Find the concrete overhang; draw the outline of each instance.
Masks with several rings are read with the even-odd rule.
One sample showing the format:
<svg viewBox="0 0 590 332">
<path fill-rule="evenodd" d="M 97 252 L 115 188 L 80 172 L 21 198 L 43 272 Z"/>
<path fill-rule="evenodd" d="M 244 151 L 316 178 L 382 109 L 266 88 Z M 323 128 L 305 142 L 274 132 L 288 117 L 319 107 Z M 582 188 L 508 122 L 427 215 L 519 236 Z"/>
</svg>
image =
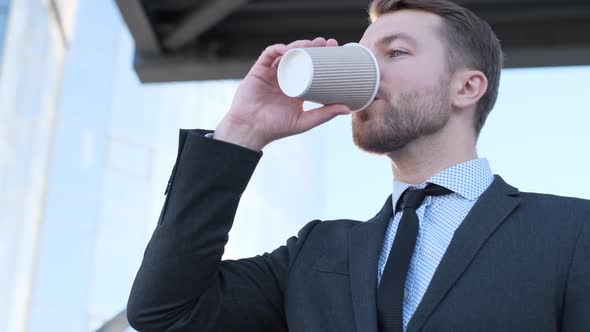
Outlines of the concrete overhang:
<svg viewBox="0 0 590 332">
<path fill-rule="evenodd" d="M 302 39 L 310 39 L 319 35 L 338 39 L 341 44 L 359 40 L 368 24 L 367 12 L 368 0 L 128 0 L 117 0 L 118 6 L 135 42 L 134 68 L 142 82 L 162 82 L 200 80 L 238 79 L 244 76 L 263 49 L 268 45 Z M 505 67 L 528 67 L 582 65 L 590 65 L 590 0 L 465 0 L 457 2 L 470 9 L 490 23 L 501 41 L 506 57 Z"/>
</svg>

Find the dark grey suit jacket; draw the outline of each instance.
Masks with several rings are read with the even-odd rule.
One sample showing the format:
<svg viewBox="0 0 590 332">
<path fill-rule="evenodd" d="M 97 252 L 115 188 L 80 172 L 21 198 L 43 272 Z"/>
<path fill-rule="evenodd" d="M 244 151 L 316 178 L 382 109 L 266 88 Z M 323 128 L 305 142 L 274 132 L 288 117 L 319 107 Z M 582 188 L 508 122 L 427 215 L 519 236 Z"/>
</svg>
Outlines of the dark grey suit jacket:
<svg viewBox="0 0 590 332">
<path fill-rule="evenodd" d="M 377 332 L 376 295 L 377 260 L 387 224 L 393 213 L 389 197 L 376 217 L 366 222 L 349 220 L 311 221 L 299 233 L 273 252 L 241 260 L 221 260 L 238 203 L 261 155 L 255 152 L 227 143 L 201 137 L 204 131 L 181 131 L 178 157 L 171 179 L 168 193 L 158 224 L 146 249 L 143 261 L 132 288 L 127 308 L 130 324 L 139 331 L 303 331 Z M 456 232 L 408 326 L 408 332 L 427 331 L 590 331 L 590 202 L 579 199 L 520 192 L 497 176 L 490 188 L 484 192 Z"/>
</svg>

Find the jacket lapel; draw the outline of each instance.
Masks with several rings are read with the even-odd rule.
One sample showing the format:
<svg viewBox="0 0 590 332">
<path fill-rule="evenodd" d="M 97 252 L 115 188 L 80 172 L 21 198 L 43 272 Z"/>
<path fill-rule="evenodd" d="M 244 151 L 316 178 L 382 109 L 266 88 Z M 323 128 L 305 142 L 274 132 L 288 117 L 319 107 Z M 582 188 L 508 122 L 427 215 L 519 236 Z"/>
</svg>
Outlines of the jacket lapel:
<svg viewBox="0 0 590 332">
<path fill-rule="evenodd" d="M 407 332 L 415 332 L 420 330 L 435 309 L 468 266 L 482 246 L 494 231 L 508 216 L 518 204 L 520 200 L 517 196 L 519 192 L 516 188 L 510 186 L 504 182 L 502 178 L 496 175 L 492 184 L 480 197 L 463 222 L 456 231 L 436 271 L 428 288 L 409 323 L 407 328 Z"/>
<path fill-rule="evenodd" d="M 386 201 L 381 210 L 373 219 L 362 223 L 352 228 L 349 234 L 349 258 L 351 291 L 357 332 L 377 332 L 378 327 L 376 306 L 377 274 L 378 259 L 386 229 L 389 221 L 393 213 L 392 208 L 391 195 Z"/>
</svg>

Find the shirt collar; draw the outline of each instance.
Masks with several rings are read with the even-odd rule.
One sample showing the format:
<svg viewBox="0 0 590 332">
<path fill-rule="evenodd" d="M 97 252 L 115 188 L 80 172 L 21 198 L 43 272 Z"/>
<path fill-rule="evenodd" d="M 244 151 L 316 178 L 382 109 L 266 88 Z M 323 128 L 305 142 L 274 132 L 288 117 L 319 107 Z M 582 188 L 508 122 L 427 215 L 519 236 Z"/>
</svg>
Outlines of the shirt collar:
<svg viewBox="0 0 590 332">
<path fill-rule="evenodd" d="M 444 187 L 450 190 L 464 198 L 472 201 L 477 199 L 489 186 L 493 180 L 493 174 L 486 158 L 480 158 L 467 161 L 450 167 L 434 175 L 426 181 L 417 185 L 410 184 L 394 179 L 393 185 L 392 202 L 395 209 L 398 200 L 406 189 L 410 188 L 419 189 L 423 188 L 429 183 L 433 183 Z"/>
</svg>

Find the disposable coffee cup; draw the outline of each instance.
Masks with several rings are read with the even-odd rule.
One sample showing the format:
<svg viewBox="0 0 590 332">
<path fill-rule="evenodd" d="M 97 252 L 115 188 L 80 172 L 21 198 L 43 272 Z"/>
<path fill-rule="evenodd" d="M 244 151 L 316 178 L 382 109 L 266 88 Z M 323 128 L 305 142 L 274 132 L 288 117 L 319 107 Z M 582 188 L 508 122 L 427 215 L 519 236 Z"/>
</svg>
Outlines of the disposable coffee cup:
<svg viewBox="0 0 590 332">
<path fill-rule="evenodd" d="M 278 81 L 281 89 L 285 95 L 324 105 L 333 104 L 344 104 L 354 112 L 363 110 L 371 104 L 377 93 L 380 80 L 379 65 L 373 53 L 367 48 L 357 43 L 351 43 L 343 46 L 333 47 L 316 47 L 291 49 L 282 56 L 278 68 Z"/>
</svg>

